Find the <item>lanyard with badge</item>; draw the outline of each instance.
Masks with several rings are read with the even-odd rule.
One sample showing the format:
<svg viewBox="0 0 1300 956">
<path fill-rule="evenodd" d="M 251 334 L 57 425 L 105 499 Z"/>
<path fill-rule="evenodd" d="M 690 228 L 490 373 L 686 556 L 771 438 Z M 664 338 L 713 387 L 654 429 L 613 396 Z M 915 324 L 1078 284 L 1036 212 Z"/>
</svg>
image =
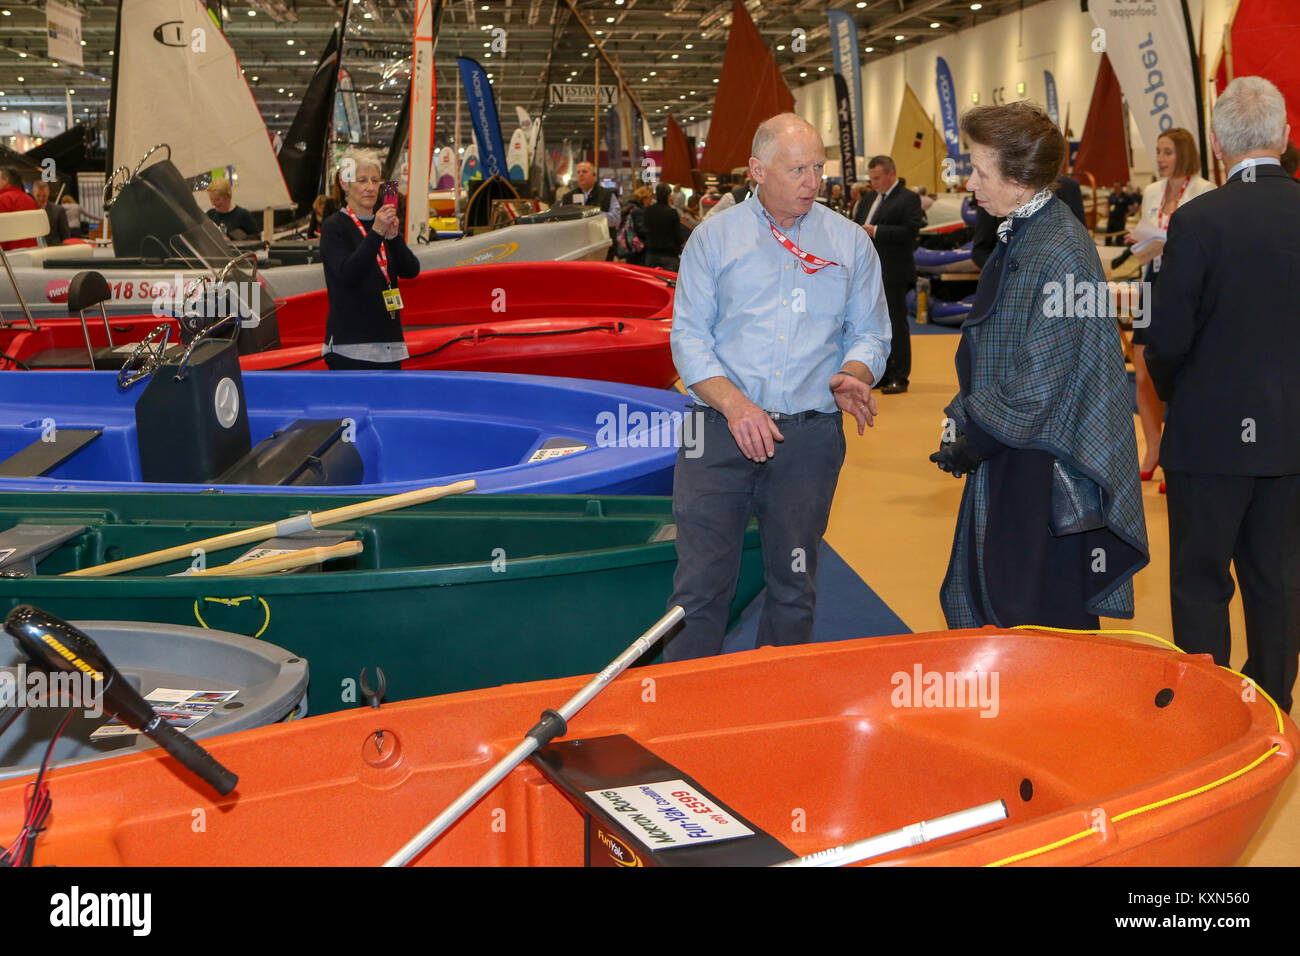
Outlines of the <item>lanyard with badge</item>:
<svg viewBox="0 0 1300 956">
<path fill-rule="evenodd" d="M 769 226 L 774 237 L 790 252 L 798 259 L 801 266 L 806 274 L 814 274 L 821 269 L 833 265 L 840 265 L 839 263 L 816 256 L 803 250 L 793 242 L 782 232 L 769 217 Z"/>
<path fill-rule="evenodd" d="M 381 240 L 380 249 L 376 260 L 388 287 L 383 290 L 383 297 L 385 308 L 390 314 L 399 312 L 403 305 L 399 289 L 393 287 L 388 268 L 386 247 Z M 345 207 L 349 216 L 357 226 L 364 237 L 367 233 L 367 229 L 353 211 L 349 208 Z"/>
</svg>

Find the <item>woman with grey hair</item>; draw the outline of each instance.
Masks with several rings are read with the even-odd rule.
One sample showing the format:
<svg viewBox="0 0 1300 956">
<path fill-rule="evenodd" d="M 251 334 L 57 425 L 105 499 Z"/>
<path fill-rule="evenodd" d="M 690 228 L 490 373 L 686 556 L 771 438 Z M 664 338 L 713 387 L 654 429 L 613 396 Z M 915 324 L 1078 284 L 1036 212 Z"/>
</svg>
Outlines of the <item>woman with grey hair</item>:
<svg viewBox="0 0 1300 956">
<path fill-rule="evenodd" d="M 949 406 L 940 450 L 930 458 L 955 477 L 966 477 L 949 567 L 941 591 L 941 602 L 949 627 L 1041 625 L 1095 630 L 1099 616 L 1133 616 L 1132 575 L 1149 561 L 1137 469 L 1136 445 L 1123 356 L 1102 267 L 1090 235 L 1052 191 L 1066 151 L 1063 135 L 1043 110 L 1024 102 L 972 109 L 960 123 L 971 144 L 971 188 L 979 205 L 994 217 L 1008 217 L 998 228 L 998 242 L 983 268 L 973 308 L 963 327 L 956 360 L 960 391 Z"/>
<path fill-rule="evenodd" d="M 326 323 L 326 340 L 321 350 L 331 370 L 398 369 L 402 360 L 409 356 L 402 332 L 398 278 L 415 278 L 420 272 L 419 262 L 402 238 L 396 205 L 376 205 L 382 183 L 382 166 L 377 153 L 352 149 L 341 159 L 338 177 L 347 202 L 342 209 L 321 223 L 321 255 L 324 267 L 329 305 Z"/>
</svg>

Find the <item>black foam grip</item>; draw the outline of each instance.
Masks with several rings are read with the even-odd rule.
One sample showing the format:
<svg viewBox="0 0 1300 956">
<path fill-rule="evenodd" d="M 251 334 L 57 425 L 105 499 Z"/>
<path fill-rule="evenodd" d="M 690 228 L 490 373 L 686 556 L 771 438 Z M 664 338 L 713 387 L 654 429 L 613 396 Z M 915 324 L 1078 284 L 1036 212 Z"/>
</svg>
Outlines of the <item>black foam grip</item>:
<svg viewBox="0 0 1300 956">
<path fill-rule="evenodd" d="M 238 777 L 218 762 L 200 745 L 160 719 L 157 726 L 144 732 L 179 762 L 206 782 L 220 795 L 225 796 L 234 790 L 238 782 Z"/>
</svg>

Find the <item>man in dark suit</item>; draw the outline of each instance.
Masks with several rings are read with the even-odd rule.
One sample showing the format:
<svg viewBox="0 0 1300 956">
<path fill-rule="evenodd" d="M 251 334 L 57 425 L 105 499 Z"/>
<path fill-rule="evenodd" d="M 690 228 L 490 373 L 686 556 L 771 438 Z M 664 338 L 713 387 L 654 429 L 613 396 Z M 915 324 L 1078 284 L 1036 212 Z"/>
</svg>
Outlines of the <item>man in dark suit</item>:
<svg viewBox="0 0 1300 956">
<path fill-rule="evenodd" d="M 1181 206 L 1171 218 L 1148 336 L 1146 362 L 1159 397 L 1170 404 L 1160 455 L 1167 479 L 1171 558 L 1171 600 L 1175 641 L 1189 653 L 1211 653 L 1218 664 L 1228 666 L 1231 642 L 1229 604 L 1235 588 L 1228 567 L 1234 563 L 1245 607 L 1247 658 L 1243 670 L 1284 709 L 1290 710 L 1300 642 L 1300 369 L 1292 348 L 1300 332 L 1293 280 L 1300 268 L 1300 185 L 1285 174 L 1278 161 L 1288 132 L 1284 99 L 1274 85 L 1259 77 L 1238 77 L 1221 94 L 1213 114 L 1212 146 L 1230 173 L 1226 184 Z"/>
<path fill-rule="evenodd" d="M 595 206 L 605 213 L 609 230 L 611 245 L 607 253 L 607 261 L 612 261 L 615 250 L 614 239 L 621 220 L 619 203 L 614 191 L 598 184 L 594 166 L 588 162 L 580 162 L 576 169 L 577 187 L 565 197 L 562 204 L 574 204 Z"/>
<path fill-rule="evenodd" d="M 864 225 L 871 204 L 866 201 L 868 189 L 864 183 L 854 182 L 850 188 L 850 197 L 848 215 L 857 225 Z"/>
<path fill-rule="evenodd" d="M 910 340 L 905 295 L 916 279 L 914 255 L 918 234 L 925 221 L 919 196 L 899 181 L 892 157 L 880 155 L 869 160 L 868 171 L 872 189 L 865 196 L 866 212 L 864 227 L 873 241 L 881 263 L 883 285 L 892 328 L 892 342 L 888 363 L 878 387 L 886 394 L 905 392 L 908 388 L 911 364 Z"/>
</svg>

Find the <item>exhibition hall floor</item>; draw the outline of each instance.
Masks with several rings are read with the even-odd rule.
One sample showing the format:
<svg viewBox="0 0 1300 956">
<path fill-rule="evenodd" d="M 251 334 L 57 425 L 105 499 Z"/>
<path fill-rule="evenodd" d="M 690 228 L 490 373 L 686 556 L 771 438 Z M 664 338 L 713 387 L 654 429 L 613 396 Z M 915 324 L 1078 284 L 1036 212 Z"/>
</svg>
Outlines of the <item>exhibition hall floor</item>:
<svg viewBox="0 0 1300 956">
<path fill-rule="evenodd" d="M 956 334 L 912 335 L 913 369 L 908 393 L 877 396 L 880 414 L 875 427 L 859 438 L 846 417 L 847 453 L 826 536 L 827 542 L 914 633 L 946 628 L 937 597 L 946 568 L 962 484 L 934 466 L 927 458 L 938 446 L 945 406 L 957 389 L 954 355 L 959 338 Z M 1152 562 L 1135 578 L 1136 614 L 1132 621 L 1102 619 L 1102 627 L 1141 630 L 1173 640 L 1169 602 L 1168 532 L 1165 499 L 1157 492 L 1158 480 L 1142 484 Z M 1245 864 L 1259 866 L 1300 865 L 1300 775 L 1293 775 L 1284 787 L 1277 805 L 1242 859 Z M 1233 603 L 1233 667 L 1239 670 L 1245 658 L 1244 624 L 1239 593 Z"/>
</svg>

